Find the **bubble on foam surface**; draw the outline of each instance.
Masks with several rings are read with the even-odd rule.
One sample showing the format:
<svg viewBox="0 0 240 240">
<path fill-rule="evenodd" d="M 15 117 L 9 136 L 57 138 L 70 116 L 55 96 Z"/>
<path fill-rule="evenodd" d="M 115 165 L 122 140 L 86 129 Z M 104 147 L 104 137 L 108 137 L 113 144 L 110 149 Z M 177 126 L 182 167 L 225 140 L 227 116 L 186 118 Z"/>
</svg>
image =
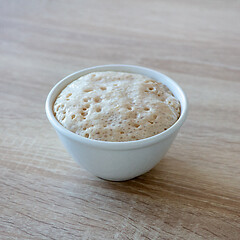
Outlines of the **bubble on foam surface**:
<svg viewBox="0 0 240 240">
<path fill-rule="evenodd" d="M 133 141 L 150 137 L 164 131 L 176 122 L 180 115 L 180 104 L 167 87 L 160 83 L 143 75 L 119 72 L 94 72 L 81 77 L 68 85 L 59 95 L 56 100 L 53 108 L 56 119 L 66 128 L 75 133 L 87 138 L 105 141 L 113 141 L 117 142 L 128 141 Z"/>
</svg>

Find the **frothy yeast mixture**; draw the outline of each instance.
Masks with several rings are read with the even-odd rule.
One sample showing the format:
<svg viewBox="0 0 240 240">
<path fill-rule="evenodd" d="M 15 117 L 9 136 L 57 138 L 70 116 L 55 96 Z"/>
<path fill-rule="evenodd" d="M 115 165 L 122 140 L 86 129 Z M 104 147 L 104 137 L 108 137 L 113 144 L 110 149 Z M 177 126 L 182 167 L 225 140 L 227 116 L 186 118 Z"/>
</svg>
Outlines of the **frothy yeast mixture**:
<svg viewBox="0 0 240 240">
<path fill-rule="evenodd" d="M 69 84 L 59 95 L 56 100 L 53 108 L 56 119 L 67 129 L 81 136 L 92 139 L 104 141 L 118 142 L 139 140 L 153 136 L 166 130 L 176 122 L 180 115 L 180 104 L 170 91 L 166 86 L 146 76 L 131 73 L 107 71 L 105 72 L 94 72 L 83 76 Z"/>
</svg>

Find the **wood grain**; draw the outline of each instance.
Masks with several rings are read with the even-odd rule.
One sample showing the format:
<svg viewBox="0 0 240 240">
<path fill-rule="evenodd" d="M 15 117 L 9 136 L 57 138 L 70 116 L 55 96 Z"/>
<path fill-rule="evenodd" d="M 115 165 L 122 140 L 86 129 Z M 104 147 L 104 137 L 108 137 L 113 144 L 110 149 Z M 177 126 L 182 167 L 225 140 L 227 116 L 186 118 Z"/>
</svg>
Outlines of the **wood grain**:
<svg viewBox="0 0 240 240">
<path fill-rule="evenodd" d="M 112 1 L 108 0 L 70 1 L 14 1 L 0 0 L 0 105 L 1 109 L 0 128 L 0 239 L 176 239 L 240 239 L 240 108 L 239 104 L 240 78 L 240 2 L 219 0 L 147 1 Z M 45 117 L 44 104 L 47 95 L 53 85 L 66 75 L 86 67 L 109 63 L 120 63 L 146 66 L 161 71 L 176 80 L 187 93 L 190 104 L 189 117 L 165 158 L 149 173 L 127 182 L 109 182 L 96 178 L 76 164 L 68 155 Z"/>
</svg>

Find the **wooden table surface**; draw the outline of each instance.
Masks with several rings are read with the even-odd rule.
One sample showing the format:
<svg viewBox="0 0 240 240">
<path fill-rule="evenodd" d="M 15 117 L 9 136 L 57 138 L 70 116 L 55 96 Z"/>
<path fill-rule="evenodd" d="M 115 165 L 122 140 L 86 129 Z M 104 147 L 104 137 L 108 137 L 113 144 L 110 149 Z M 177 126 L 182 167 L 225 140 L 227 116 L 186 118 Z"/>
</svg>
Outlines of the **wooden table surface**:
<svg viewBox="0 0 240 240">
<path fill-rule="evenodd" d="M 240 239 L 240 30 L 240 1 L 205 0 L 141 1 L 134 0 L 124 1 L 97 0 L 83 1 L 72 0 L 68 1 L 9 1 L 0 1 L 0 135 L 0 239 L 157 239 Z M 86 67 L 112 63 L 132 64 L 149 67 L 162 72 L 177 81 L 187 93 L 190 105 L 189 116 L 168 153 L 160 163 L 150 172 L 135 179 L 125 182 L 111 182 L 102 180 L 85 171 L 70 158 L 58 139 L 56 134 L 46 118 L 44 107 L 46 97 L 51 88 L 61 79 L 71 73 Z"/>
</svg>

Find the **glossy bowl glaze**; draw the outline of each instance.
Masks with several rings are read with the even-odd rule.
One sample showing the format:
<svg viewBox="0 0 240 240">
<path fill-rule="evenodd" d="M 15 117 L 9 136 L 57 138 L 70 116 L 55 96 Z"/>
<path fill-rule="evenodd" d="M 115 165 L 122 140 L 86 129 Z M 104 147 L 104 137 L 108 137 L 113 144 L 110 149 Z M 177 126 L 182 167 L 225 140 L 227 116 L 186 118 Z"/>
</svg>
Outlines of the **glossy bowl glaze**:
<svg viewBox="0 0 240 240">
<path fill-rule="evenodd" d="M 129 65 L 104 65 L 89 68 L 76 72 L 66 77 L 54 86 L 47 97 L 46 104 L 46 113 L 50 122 L 55 129 L 61 141 L 75 161 L 79 163 L 84 168 L 93 174 L 103 179 L 115 181 L 122 181 L 131 179 L 147 172 L 151 169 L 161 160 L 168 150 L 185 120 L 187 116 L 188 105 L 186 96 L 178 84 L 168 77 L 157 71 L 142 67 Z M 173 125 L 165 131 L 161 133 L 151 137 L 135 141 L 121 142 L 108 142 L 89 139 L 78 135 L 64 128 L 56 119 L 53 112 L 53 107 L 55 100 L 59 94 L 68 84 L 82 76 L 92 72 L 96 72 L 98 71 L 116 71 L 134 73 L 145 75 L 166 85 L 180 102 L 181 104 L 181 115 L 174 125 Z"/>
</svg>

